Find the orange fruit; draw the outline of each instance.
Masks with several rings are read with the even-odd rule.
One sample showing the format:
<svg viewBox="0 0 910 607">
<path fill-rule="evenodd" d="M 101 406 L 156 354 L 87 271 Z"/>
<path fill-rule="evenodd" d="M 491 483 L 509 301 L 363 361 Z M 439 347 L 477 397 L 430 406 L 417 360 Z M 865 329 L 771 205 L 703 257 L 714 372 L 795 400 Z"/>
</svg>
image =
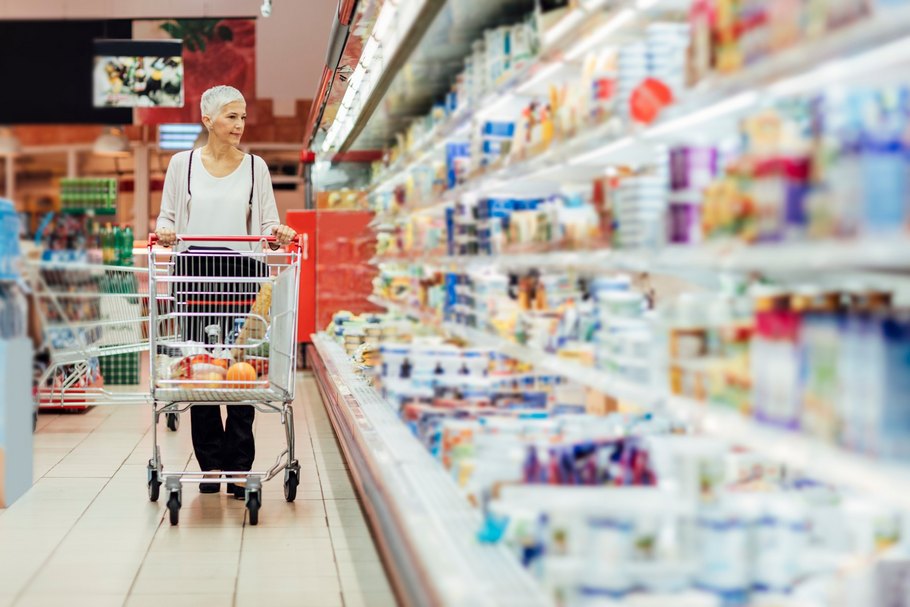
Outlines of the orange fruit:
<svg viewBox="0 0 910 607">
<path fill-rule="evenodd" d="M 248 383 L 257 380 L 257 374 L 255 368 L 251 365 L 244 362 L 232 364 L 227 373 L 227 378 L 228 382 L 227 387 L 236 388 L 252 388 L 253 386 Z M 230 383 L 232 382 L 244 382 L 242 383 Z"/>
</svg>

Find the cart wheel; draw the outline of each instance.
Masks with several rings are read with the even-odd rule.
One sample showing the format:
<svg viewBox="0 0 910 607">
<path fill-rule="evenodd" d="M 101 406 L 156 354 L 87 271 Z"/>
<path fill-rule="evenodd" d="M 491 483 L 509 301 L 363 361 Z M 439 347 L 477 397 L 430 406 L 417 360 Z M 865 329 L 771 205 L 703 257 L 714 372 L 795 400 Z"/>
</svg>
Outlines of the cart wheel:
<svg viewBox="0 0 910 607">
<path fill-rule="evenodd" d="M 152 471 L 150 479 L 148 483 L 149 498 L 151 502 L 157 502 L 159 498 L 161 482 L 158 479 L 158 475 L 157 471 Z"/>
<path fill-rule="evenodd" d="M 284 493 L 287 502 L 293 502 L 296 498 L 297 490 L 299 483 L 299 479 L 298 472 L 290 470 L 284 484 Z"/>
<path fill-rule="evenodd" d="M 179 414 L 175 413 L 167 413 L 166 416 L 166 420 L 167 428 L 172 431 L 177 431 L 179 427 L 180 423 L 179 418 Z"/>
<path fill-rule="evenodd" d="M 249 512 L 249 519 L 250 525 L 254 526 L 258 525 L 259 516 L 259 512 L 261 504 L 261 498 L 259 492 L 257 491 L 248 493 L 246 506 Z"/>
<path fill-rule="evenodd" d="M 168 500 L 167 505 L 171 525 L 174 526 L 178 524 L 179 520 L 180 500 L 177 492 L 172 492 Z"/>
</svg>

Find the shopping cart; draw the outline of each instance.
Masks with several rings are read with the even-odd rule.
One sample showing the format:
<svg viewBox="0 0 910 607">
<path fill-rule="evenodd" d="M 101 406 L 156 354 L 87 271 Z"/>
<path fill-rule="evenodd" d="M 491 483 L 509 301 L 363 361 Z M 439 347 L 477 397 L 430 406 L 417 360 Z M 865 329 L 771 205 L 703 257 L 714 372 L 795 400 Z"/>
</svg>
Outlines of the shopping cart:
<svg viewBox="0 0 910 607">
<path fill-rule="evenodd" d="M 94 264 L 85 256 L 68 252 L 57 258 L 53 251 L 48 259 L 26 261 L 25 268 L 40 325 L 41 344 L 37 349 L 41 357 L 46 357 L 35 378 L 35 395 L 40 407 L 75 411 L 95 404 L 145 404 L 151 402 L 151 396 L 145 388 L 138 392 L 104 387 L 100 375 L 100 360 L 118 355 L 137 354 L 148 350 L 149 294 L 148 268 Z"/>
<path fill-rule="evenodd" d="M 295 501 L 301 471 L 296 457 L 292 406 L 295 385 L 297 304 L 301 262 L 307 255 L 305 235 L 286 252 L 217 250 L 212 244 L 275 242 L 273 237 L 176 236 L 188 249 L 178 252 L 153 248 L 158 236 L 149 235 L 149 292 L 154 293 L 158 305 L 151 305 L 149 323 L 151 363 L 150 386 L 154 413 L 152 458 L 148 466 L 149 499 L 156 502 L 163 482 L 172 526 L 178 524 L 183 484 L 214 483 L 244 484 L 250 524 L 258 524 L 262 485 L 283 470 L 285 500 Z M 223 406 L 249 405 L 264 413 L 278 413 L 285 428 L 287 446 L 270 469 L 263 471 L 217 471 L 218 478 L 210 478 L 214 473 L 164 470 L 157 438 L 157 426 L 160 415 L 181 413 L 194 406 Z"/>
</svg>

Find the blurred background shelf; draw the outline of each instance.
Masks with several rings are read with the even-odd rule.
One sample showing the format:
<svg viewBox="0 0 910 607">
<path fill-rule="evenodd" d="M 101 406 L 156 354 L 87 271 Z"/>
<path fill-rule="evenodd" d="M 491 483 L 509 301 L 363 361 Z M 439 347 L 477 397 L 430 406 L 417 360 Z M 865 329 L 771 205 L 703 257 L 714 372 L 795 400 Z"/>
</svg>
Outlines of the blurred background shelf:
<svg viewBox="0 0 910 607">
<path fill-rule="evenodd" d="M 880 499 L 895 507 L 910 510 L 910 466 L 856 453 L 797 432 L 762 424 L 743 415 L 736 411 L 702 403 L 686 398 L 672 396 L 667 399 L 667 411 L 698 425 L 702 430 L 787 464 L 816 478 L 835 485 L 844 486 Z"/>
</svg>

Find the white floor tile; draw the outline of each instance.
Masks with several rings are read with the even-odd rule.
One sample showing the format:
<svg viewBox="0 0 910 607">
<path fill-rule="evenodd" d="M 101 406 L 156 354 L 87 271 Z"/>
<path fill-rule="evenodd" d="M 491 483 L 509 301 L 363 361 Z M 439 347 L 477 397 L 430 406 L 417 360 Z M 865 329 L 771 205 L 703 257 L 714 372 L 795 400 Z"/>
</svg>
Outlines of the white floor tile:
<svg viewBox="0 0 910 607">
<path fill-rule="evenodd" d="M 120 594 L 100 594 L 80 595 L 76 601 L 68 594 L 30 594 L 25 596 L 15 603 L 15 607 L 60 607 L 61 605 L 74 606 L 78 605 L 88 607 L 121 607 L 126 599 L 126 593 Z"/>
<path fill-rule="evenodd" d="M 97 407 L 80 414 L 41 414 L 35 440 L 35 486 L 10 509 L 0 510 L 0 605 L 60 605 L 197 606 L 224 605 L 343 607 L 342 591 L 348 606 L 369 604 L 370 595 L 376 597 L 376 607 L 394 604 L 346 467 L 344 458 L 311 376 L 300 381 L 295 405 L 296 455 L 302 469 L 296 502 L 286 503 L 281 475 L 264 485 L 259 526 L 250 526 L 244 504 L 224 494 L 200 495 L 195 485 L 185 485 L 179 526 L 169 525 L 164 490 L 158 503 L 148 502 L 145 469 L 152 450 L 151 413 L 146 407 Z M 198 469 L 192 454 L 189 415 L 178 432 L 167 432 L 160 423 L 157 438 L 166 470 Z M 258 452 L 256 470 L 269 468 L 286 443 L 278 415 L 258 414 L 255 423 Z"/>
<path fill-rule="evenodd" d="M 222 594 L 206 594 L 190 595 L 165 593 L 168 589 L 165 585 L 162 589 L 162 593 L 150 594 L 133 594 L 126 600 L 125 607 L 230 607 L 233 603 L 233 589 L 226 589 Z"/>
</svg>

